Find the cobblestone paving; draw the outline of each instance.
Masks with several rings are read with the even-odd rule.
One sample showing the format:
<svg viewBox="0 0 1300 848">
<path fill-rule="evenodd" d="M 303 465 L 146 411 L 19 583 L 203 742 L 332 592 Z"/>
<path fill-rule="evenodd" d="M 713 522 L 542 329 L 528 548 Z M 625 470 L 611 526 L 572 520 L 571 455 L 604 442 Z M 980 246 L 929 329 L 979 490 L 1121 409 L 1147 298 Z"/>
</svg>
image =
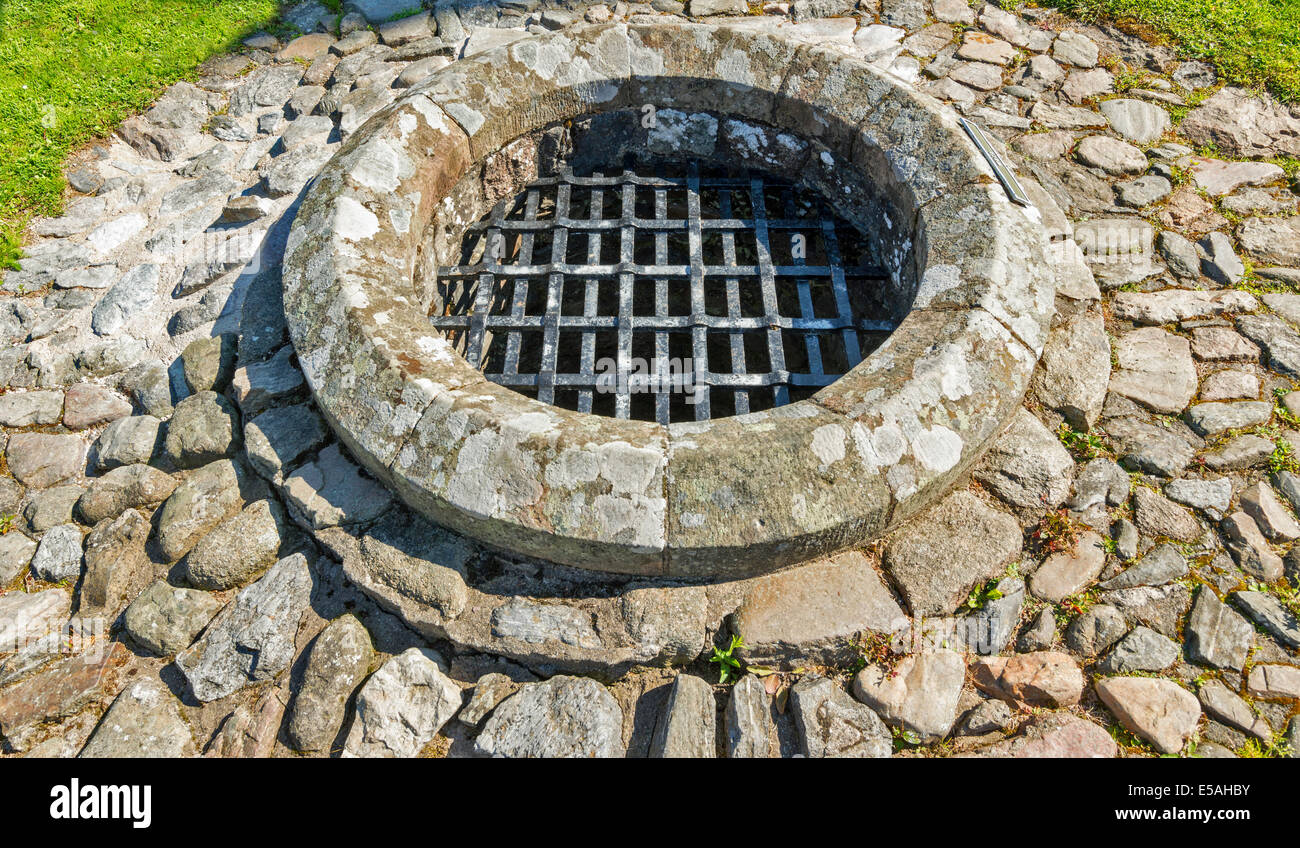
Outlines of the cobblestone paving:
<svg viewBox="0 0 1300 848">
<path fill-rule="evenodd" d="M 73 195 L 63 218 L 35 221 L 23 266 L 0 284 L 0 450 L 0 729 L 4 755 L 39 756 L 592 756 L 1148 756 L 1165 753 L 1223 756 L 1300 751 L 1300 546 L 1300 288 L 1300 186 L 1275 157 L 1300 157 L 1300 111 L 1218 84 L 1209 68 L 1121 34 L 1030 8 L 1021 16 L 956 0 L 802 0 L 764 4 L 761 15 L 728 0 L 591 5 L 515 0 L 436 8 L 393 22 L 394 3 L 360 0 L 341 20 L 313 1 L 290 12 L 301 38 L 251 37 L 237 53 L 216 58 L 68 166 Z M 944 101 L 1000 138 L 1053 236 L 1058 266 L 1057 314 L 1024 410 L 953 493 L 877 545 L 772 575 L 728 584 L 636 583 L 501 556 L 417 519 L 355 465 L 314 409 L 283 324 L 278 263 L 301 189 L 361 124 L 434 70 L 498 44 L 579 23 L 678 17 L 763 30 L 845 51 Z M 736 633 L 749 673 L 722 686 L 710 657 Z"/>
</svg>

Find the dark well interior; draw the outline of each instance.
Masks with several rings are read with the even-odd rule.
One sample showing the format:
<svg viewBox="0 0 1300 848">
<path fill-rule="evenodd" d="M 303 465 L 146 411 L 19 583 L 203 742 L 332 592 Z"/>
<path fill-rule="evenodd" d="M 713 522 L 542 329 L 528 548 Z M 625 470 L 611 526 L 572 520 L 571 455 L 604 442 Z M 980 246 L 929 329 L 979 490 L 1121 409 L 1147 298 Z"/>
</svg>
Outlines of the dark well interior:
<svg viewBox="0 0 1300 848">
<path fill-rule="evenodd" d="M 521 137 L 472 168 L 437 209 L 425 237 L 416 283 L 427 299 L 431 321 L 489 378 L 522 394 L 577 411 L 667 423 L 720 417 L 767 409 L 806 398 L 853 367 L 878 347 L 910 309 L 917 279 L 912 246 L 915 214 L 904 191 L 872 180 L 837 152 L 778 128 L 716 114 L 622 110 L 561 122 Z"/>
</svg>

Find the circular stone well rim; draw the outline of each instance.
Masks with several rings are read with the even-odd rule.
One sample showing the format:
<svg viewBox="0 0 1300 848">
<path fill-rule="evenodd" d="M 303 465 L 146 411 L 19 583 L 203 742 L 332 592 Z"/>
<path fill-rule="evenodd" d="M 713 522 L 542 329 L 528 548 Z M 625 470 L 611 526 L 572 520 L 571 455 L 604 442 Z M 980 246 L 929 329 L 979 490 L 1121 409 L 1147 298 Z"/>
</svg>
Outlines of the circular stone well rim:
<svg viewBox="0 0 1300 848">
<path fill-rule="evenodd" d="M 293 344 L 319 408 L 354 457 L 416 511 L 470 538 L 519 554 L 605 572 L 704 579 L 750 576 L 869 541 L 934 501 L 980 456 L 1021 402 L 1046 336 L 1053 307 L 1054 279 L 1045 259 L 1047 239 L 1036 210 L 1013 205 L 948 108 L 897 79 L 835 50 L 740 28 L 691 24 L 611 24 L 532 37 L 454 63 L 414 88 L 352 135 L 308 189 L 290 232 L 283 267 L 285 311 Z M 808 399 L 764 412 L 669 426 L 570 412 L 491 383 L 459 356 L 427 320 L 433 267 L 429 223 L 464 226 L 448 196 L 459 181 L 508 143 L 559 120 L 647 104 L 687 111 L 715 111 L 791 131 L 813 144 L 806 167 L 816 173 L 820 144 L 863 171 L 901 206 L 916 210 L 907 250 L 918 282 L 911 310 L 890 337 L 848 374 Z"/>
</svg>

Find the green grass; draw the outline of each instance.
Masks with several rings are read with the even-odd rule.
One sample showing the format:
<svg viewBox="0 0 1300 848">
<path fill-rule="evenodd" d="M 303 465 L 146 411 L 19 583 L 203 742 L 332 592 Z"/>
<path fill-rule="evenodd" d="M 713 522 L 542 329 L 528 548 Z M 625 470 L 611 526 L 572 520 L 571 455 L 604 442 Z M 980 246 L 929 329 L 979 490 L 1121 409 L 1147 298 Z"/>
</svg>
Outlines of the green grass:
<svg viewBox="0 0 1300 848">
<path fill-rule="evenodd" d="M 1057 8 L 1086 22 L 1110 19 L 1139 34 L 1159 36 L 1165 42 L 1180 48 L 1190 57 L 1203 59 L 1212 64 L 1226 82 L 1250 88 L 1267 88 L 1282 100 L 1300 102 L 1300 0 L 1037 0 L 1042 5 Z"/>
<path fill-rule="evenodd" d="M 206 58 L 234 48 L 242 38 L 277 21 L 278 0 L 0 0 L 0 268 L 17 259 L 14 235 L 31 215 L 59 215 L 64 191 L 62 164 L 69 153 L 88 141 L 107 134 L 126 117 L 148 106 L 167 85 L 186 77 Z"/>
</svg>

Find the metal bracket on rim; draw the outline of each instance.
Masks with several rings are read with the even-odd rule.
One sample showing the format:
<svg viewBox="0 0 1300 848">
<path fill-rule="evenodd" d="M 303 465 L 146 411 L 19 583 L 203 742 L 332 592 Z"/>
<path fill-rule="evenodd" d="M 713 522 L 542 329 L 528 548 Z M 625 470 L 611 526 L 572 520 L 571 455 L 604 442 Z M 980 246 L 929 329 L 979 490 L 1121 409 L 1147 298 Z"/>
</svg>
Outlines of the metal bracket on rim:
<svg viewBox="0 0 1300 848">
<path fill-rule="evenodd" d="M 979 126 L 964 118 L 959 118 L 962 127 L 988 162 L 1012 202 L 1024 206 L 1033 206 L 1032 202 L 1027 196 L 1010 168 L 997 153 L 985 134 Z"/>
</svg>

